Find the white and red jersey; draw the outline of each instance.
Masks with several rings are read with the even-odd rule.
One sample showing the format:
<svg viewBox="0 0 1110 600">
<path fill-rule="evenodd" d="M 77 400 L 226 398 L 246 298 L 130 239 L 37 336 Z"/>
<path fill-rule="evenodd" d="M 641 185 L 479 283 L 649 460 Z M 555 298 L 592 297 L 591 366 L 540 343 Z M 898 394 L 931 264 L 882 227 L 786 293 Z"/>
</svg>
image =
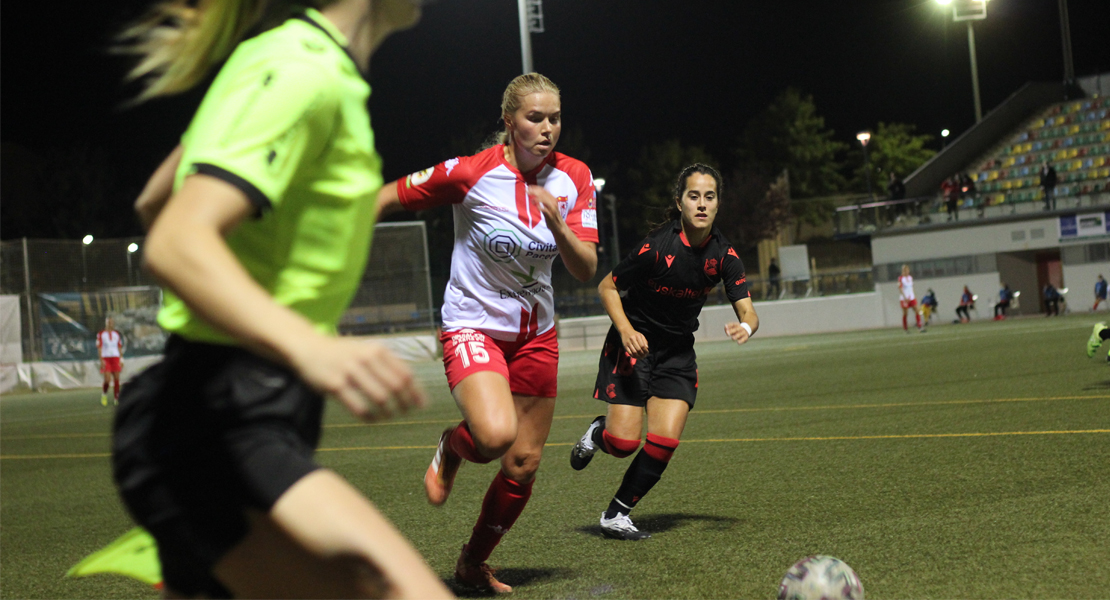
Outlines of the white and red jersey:
<svg viewBox="0 0 1110 600">
<path fill-rule="evenodd" d="M 101 330 L 96 337 L 96 343 L 102 358 L 117 357 L 121 357 L 122 347 L 122 337 L 118 330 Z"/>
<path fill-rule="evenodd" d="M 908 275 L 898 277 L 900 296 L 900 300 L 907 301 L 911 301 L 916 299 L 914 294 L 913 285 L 913 276 Z"/>
<path fill-rule="evenodd" d="M 527 184 L 541 185 L 557 199 L 561 216 L 581 241 L 598 242 L 595 192 L 591 172 L 584 163 L 555 151 L 538 168 L 524 175 L 504 160 L 504 145 L 498 145 L 472 156 L 454 158 L 398 181 L 399 202 L 408 210 L 419 210 L 446 204 L 453 205 L 455 237 L 450 280 L 446 288 L 442 316 L 444 329 L 473 328 L 505 341 L 529 339 L 554 327 L 554 303 L 550 268 L 559 251 L 537 203 L 527 195 Z"/>
</svg>

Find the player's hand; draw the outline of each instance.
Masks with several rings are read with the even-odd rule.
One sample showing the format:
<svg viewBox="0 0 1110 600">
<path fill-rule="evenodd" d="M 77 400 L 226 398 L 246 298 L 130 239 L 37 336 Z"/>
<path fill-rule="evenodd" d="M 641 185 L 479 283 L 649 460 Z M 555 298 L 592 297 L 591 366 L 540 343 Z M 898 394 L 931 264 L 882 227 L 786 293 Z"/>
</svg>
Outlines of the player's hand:
<svg viewBox="0 0 1110 600">
<path fill-rule="evenodd" d="M 541 186 L 537 185 L 529 185 L 527 189 L 527 193 L 532 200 L 538 203 L 541 213 L 550 229 L 554 229 L 559 227 L 564 223 L 563 218 L 559 210 L 558 201 L 548 190 Z"/>
<path fill-rule="evenodd" d="M 622 343 L 625 350 L 631 357 L 639 359 L 645 357 L 649 351 L 648 343 L 645 337 L 637 331 L 633 330 L 627 334 L 621 333 Z"/>
<path fill-rule="evenodd" d="M 742 328 L 739 322 L 730 322 L 725 324 L 724 329 L 727 335 L 739 344 L 745 343 L 750 337 L 746 329 Z"/>
<path fill-rule="evenodd" d="M 357 418 L 367 421 L 375 421 L 391 417 L 394 410 L 404 412 L 413 407 L 422 407 L 425 403 L 424 392 L 415 380 L 409 367 L 387 348 L 379 343 L 345 340 L 320 336 L 303 346 L 294 361 L 293 367 L 310 386 L 319 392 L 333 396 Z"/>
</svg>

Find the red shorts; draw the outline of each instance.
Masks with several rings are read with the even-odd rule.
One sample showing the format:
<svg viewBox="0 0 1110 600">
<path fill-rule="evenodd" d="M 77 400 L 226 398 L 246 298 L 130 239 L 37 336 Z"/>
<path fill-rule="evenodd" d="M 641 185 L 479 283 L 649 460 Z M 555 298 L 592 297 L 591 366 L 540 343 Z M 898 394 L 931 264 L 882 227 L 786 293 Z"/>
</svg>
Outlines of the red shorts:
<svg viewBox="0 0 1110 600">
<path fill-rule="evenodd" d="M 101 360 L 101 366 L 100 373 L 121 373 L 121 368 L 120 357 L 103 357 Z"/>
<path fill-rule="evenodd" d="M 916 298 L 911 300 L 900 300 L 900 304 L 902 309 L 915 308 L 916 306 Z"/>
<path fill-rule="evenodd" d="M 440 339 L 443 345 L 443 359 L 449 385 L 452 390 L 466 377 L 479 371 L 491 371 L 501 374 L 509 381 L 511 392 L 518 395 L 554 398 L 557 394 L 558 356 L 558 341 L 556 332 L 553 328 L 547 332 L 536 337 L 522 342 L 509 342 L 495 339 L 478 330 L 462 329 L 442 333 Z"/>
</svg>

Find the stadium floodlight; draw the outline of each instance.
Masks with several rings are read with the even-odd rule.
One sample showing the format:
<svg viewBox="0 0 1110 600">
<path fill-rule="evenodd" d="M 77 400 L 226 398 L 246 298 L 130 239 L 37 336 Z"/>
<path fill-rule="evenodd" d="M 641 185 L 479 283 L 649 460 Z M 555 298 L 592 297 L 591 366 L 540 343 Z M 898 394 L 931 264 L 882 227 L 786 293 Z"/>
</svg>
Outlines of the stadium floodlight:
<svg viewBox="0 0 1110 600">
<path fill-rule="evenodd" d="M 986 9 L 988 0 L 937 0 L 938 4 L 946 7 L 951 5 L 954 22 L 966 21 L 967 25 L 968 39 L 976 124 L 982 120 L 982 113 L 976 55 L 973 22 L 985 19 L 987 15 Z"/>
<path fill-rule="evenodd" d="M 947 138 L 950 134 L 950 130 L 946 128 L 941 130 L 940 134 L 942 138 Z"/>
<path fill-rule="evenodd" d="M 82 243 L 86 246 L 91 244 L 94 240 L 94 236 L 90 234 L 88 234 L 82 239 Z"/>
<path fill-rule="evenodd" d="M 867 147 L 871 137 L 871 133 L 865 130 L 857 133 L 856 138 L 861 143 L 865 160 L 865 168 L 868 193 L 868 197 L 873 199 L 874 197 L 873 193 L 871 169 Z"/>
<path fill-rule="evenodd" d="M 138 244 L 133 242 L 134 243 L 130 243 L 127 247 L 127 251 L 129 254 L 133 253 L 137 251 L 139 247 Z"/>
<path fill-rule="evenodd" d="M 603 189 L 606 184 L 606 178 L 594 178 L 593 182 L 595 189 L 596 194 L 601 194 Z"/>
</svg>

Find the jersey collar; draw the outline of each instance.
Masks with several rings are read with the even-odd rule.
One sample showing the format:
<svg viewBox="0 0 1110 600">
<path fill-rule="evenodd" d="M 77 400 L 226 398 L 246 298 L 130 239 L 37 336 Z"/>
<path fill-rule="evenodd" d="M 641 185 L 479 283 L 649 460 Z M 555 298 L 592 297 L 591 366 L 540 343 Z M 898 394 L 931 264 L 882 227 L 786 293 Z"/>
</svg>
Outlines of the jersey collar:
<svg viewBox="0 0 1110 600">
<path fill-rule="evenodd" d="M 679 234 L 680 239 L 685 246 L 689 247 L 691 246 L 687 237 L 681 225 L 681 220 L 675 220 L 675 229 Z M 710 232 L 710 233 L 699 246 L 699 248 L 704 248 L 712 238 L 716 232 L 715 226 Z"/>
<path fill-rule="evenodd" d="M 305 22 L 320 30 L 340 48 L 348 57 L 351 60 L 352 64 L 362 77 L 368 81 L 368 76 L 359 69 L 357 63 L 348 48 L 349 41 L 337 27 L 328 19 L 317 10 L 313 8 L 307 8 L 304 13 L 298 14 L 294 18 Z"/>
<path fill-rule="evenodd" d="M 550 152 L 539 165 L 527 173 L 523 173 L 506 160 L 504 154 L 505 144 L 500 144 L 494 147 L 497 153 L 498 161 L 512 172 L 524 179 L 533 178 L 540 173 L 542 169 L 554 161 L 555 151 Z"/>
</svg>

